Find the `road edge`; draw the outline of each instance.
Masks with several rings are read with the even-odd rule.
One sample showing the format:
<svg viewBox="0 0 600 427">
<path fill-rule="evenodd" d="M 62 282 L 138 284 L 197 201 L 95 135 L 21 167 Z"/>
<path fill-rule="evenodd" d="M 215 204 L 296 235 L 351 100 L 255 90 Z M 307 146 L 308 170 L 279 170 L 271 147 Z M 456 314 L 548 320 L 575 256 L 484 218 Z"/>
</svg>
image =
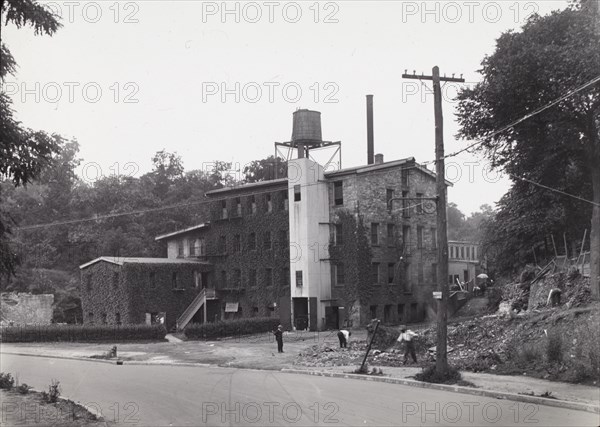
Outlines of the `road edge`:
<svg viewBox="0 0 600 427">
<path fill-rule="evenodd" d="M 555 399 L 551 399 L 534 396 L 517 394 L 492 390 L 453 385 L 449 385 L 430 383 L 414 380 L 381 376 L 376 376 L 346 373 L 331 372 L 308 370 L 284 368 L 280 372 L 287 373 L 340 378 L 354 379 L 403 385 L 422 388 L 488 397 L 535 404 L 558 407 L 565 409 L 570 409 L 600 414 L 600 407 L 583 403 Z"/>
</svg>

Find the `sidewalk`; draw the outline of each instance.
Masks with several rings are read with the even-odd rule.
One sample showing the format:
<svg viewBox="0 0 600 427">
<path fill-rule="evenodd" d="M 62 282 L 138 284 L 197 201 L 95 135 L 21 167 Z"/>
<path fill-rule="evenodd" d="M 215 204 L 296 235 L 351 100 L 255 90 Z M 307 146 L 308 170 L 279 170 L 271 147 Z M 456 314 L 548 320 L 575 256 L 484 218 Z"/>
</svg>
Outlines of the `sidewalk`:
<svg viewBox="0 0 600 427">
<path fill-rule="evenodd" d="M 309 367 L 296 365 L 297 353 L 313 342 L 308 336 L 294 340 L 290 339 L 285 346 L 286 353 L 280 356 L 276 353 L 270 337 L 266 336 L 257 341 L 255 337 L 249 339 L 216 341 L 212 342 L 191 341 L 178 343 L 140 343 L 118 344 L 118 354 L 125 365 L 142 364 L 155 364 L 177 366 L 207 366 L 275 370 L 285 372 L 332 376 L 347 376 L 357 379 L 392 382 L 419 387 L 436 388 L 471 394 L 484 394 L 495 397 L 561 407 L 562 403 L 572 403 L 572 408 L 600 413 L 600 388 L 589 386 L 556 382 L 524 376 L 507 376 L 481 373 L 463 372 L 463 379 L 474 384 L 476 388 L 436 385 L 415 381 L 412 377 L 422 369 L 418 367 L 391 367 L 381 366 L 383 376 L 350 375 L 358 366 Z M 89 357 L 100 354 L 109 348 L 109 344 L 55 343 L 43 344 L 1 344 L 0 353 L 84 360 L 92 362 L 117 363 L 113 360 L 97 360 Z M 551 398 L 541 398 L 543 393 L 550 393 Z M 317 341 L 322 341 L 324 337 L 320 337 Z"/>
</svg>

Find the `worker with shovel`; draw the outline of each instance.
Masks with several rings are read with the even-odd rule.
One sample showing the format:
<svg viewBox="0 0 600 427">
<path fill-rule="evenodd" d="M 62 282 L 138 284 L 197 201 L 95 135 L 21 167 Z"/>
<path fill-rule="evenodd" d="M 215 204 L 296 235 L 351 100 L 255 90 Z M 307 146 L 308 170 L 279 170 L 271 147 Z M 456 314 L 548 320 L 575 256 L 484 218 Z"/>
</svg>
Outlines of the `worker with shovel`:
<svg viewBox="0 0 600 427">
<path fill-rule="evenodd" d="M 405 350 L 403 364 L 407 364 L 409 353 L 415 363 L 417 363 L 417 361 L 414 342 L 414 338 L 419 335 L 414 332 L 408 329 L 404 326 L 402 326 L 400 335 L 396 341 L 401 344 L 403 341 L 405 344 Z"/>
</svg>

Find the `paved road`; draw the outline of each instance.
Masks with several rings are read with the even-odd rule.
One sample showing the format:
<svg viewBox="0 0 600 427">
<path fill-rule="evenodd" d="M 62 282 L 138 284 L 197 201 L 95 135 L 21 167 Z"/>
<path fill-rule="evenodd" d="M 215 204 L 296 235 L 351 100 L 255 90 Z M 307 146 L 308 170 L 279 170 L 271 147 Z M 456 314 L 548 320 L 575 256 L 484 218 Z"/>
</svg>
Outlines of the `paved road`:
<svg viewBox="0 0 600 427">
<path fill-rule="evenodd" d="M 309 426 L 318 425 L 522 425 L 600 425 L 599 415 L 551 407 L 534 405 L 384 383 L 289 374 L 272 371 L 245 370 L 222 368 L 117 365 L 101 363 L 1 354 L 1 371 L 19 375 L 20 380 L 40 389 L 46 388 L 52 379 L 60 380 L 64 395 L 101 410 L 106 420 L 122 425 L 156 426 L 211 425 L 251 425 L 258 426 L 281 425 Z"/>
</svg>

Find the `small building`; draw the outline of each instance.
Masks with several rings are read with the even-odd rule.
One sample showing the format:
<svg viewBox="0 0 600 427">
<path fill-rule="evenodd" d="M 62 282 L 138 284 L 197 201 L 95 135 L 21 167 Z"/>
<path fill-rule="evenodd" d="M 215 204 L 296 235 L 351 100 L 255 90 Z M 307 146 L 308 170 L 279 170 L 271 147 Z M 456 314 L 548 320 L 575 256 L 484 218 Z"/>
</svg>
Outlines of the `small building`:
<svg viewBox="0 0 600 427">
<path fill-rule="evenodd" d="M 466 284 L 467 290 L 472 291 L 475 284 L 477 276 L 484 271 L 483 264 L 480 258 L 480 250 L 479 245 L 473 242 L 459 241 L 448 241 L 448 257 L 449 261 L 448 266 L 448 280 L 450 285 L 457 284 L 457 281 Z"/>
</svg>

